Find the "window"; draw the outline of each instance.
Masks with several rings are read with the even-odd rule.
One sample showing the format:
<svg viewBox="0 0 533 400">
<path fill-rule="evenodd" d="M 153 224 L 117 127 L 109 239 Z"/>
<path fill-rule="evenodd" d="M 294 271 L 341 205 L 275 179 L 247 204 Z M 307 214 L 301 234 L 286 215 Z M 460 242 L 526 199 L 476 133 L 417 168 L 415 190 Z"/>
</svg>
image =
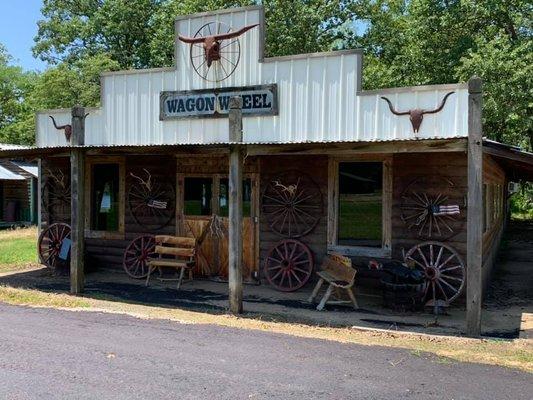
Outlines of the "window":
<svg viewBox="0 0 533 400">
<path fill-rule="evenodd" d="M 91 189 L 91 229 L 98 231 L 119 231 L 119 196 L 120 190 L 119 185 L 119 176 L 120 170 L 118 164 L 110 163 L 108 164 L 99 164 L 93 165 L 91 180 L 92 184 Z"/>
<path fill-rule="evenodd" d="M 329 207 L 328 212 L 328 250 L 349 256 L 390 257 L 391 253 L 391 233 L 392 221 L 391 217 L 392 191 L 392 156 L 377 155 L 372 157 L 331 158 L 329 166 L 328 198 Z"/>
<path fill-rule="evenodd" d="M 382 247 L 382 216 L 383 168 L 381 162 L 340 162 L 339 168 L 338 229 L 337 244 L 346 246 Z"/>
<path fill-rule="evenodd" d="M 229 213 L 228 202 L 229 204 L 229 180 L 226 178 L 220 178 L 219 195 L 219 216 L 227 217 Z M 243 179 L 243 217 L 248 217 L 251 215 L 252 193 L 252 184 L 251 179 Z"/>
<path fill-rule="evenodd" d="M 208 216 L 212 214 L 212 192 L 213 182 L 211 178 L 202 178 L 190 177 L 184 179 L 184 214 L 190 216 Z"/>
</svg>

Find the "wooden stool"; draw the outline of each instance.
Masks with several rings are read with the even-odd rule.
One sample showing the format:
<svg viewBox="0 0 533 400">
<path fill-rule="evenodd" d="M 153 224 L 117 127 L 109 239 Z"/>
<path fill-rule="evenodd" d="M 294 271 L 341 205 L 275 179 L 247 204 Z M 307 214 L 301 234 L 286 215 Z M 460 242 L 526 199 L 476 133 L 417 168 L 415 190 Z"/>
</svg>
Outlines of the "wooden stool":
<svg viewBox="0 0 533 400">
<path fill-rule="evenodd" d="M 355 310 L 359 308 L 354 294 L 352 290 L 355 280 L 356 270 L 352 268 L 352 261 L 347 257 L 336 254 L 330 254 L 325 257 L 320 270 L 316 273 L 320 278 L 308 300 L 309 302 L 313 302 L 325 280 L 329 285 L 322 299 L 316 308 L 319 311 L 323 309 L 326 303 L 333 304 L 352 304 Z M 347 292 L 350 300 L 333 300 L 328 301 L 334 289 Z"/>
</svg>

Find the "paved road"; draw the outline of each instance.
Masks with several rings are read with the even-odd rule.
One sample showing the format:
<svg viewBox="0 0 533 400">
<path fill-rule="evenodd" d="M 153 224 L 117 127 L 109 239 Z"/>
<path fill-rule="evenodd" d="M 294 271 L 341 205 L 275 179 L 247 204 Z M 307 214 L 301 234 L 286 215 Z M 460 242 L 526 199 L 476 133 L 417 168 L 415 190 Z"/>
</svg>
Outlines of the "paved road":
<svg viewBox="0 0 533 400">
<path fill-rule="evenodd" d="M 533 392 L 533 379 L 531 375 L 507 369 L 473 364 L 445 363 L 432 356 L 417 356 L 403 350 L 345 344 L 251 331 L 229 329 L 216 326 L 186 325 L 163 321 L 148 321 L 120 315 L 23 308 L 0 304 L 0 399 L 307 399 L 523 399 L 530 399 Z"/>
</svg>

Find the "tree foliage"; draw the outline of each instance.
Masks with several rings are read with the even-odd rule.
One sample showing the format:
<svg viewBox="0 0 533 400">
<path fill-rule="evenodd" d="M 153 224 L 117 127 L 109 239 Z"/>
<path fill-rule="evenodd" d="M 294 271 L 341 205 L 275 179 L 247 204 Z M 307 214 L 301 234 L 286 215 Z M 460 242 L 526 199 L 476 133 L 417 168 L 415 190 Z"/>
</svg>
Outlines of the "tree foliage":
<svg viewBox="0 0 533 400">
<path fill-rule="evenodd" d="M 27 116 L 31 111 L 29 104 L 25 101 L 33 89 L 33 84 L 35 75 L 32 73 L 24 72 L 20 67 L 12 65 L 12 60 L 3 46 L 0 43 L 0 142 L 17 143 L 31 143 L 33 139 L 33 128 L 29 124 L 32 122 L 27 120 Z"/>
</svg>

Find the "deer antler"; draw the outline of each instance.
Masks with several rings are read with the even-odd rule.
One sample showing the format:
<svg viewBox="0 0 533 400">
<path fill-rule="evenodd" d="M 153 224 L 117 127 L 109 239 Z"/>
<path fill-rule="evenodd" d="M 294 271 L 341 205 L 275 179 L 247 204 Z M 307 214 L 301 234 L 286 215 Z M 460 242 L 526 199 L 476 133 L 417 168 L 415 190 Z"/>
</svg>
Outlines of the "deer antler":
<svg viewBox="0 0 533 400">
<path fill-rule="evenodd" d="M 436 109 L 432 110 L 422 110 L 422 113 L 425 114 L 430 114 L 437 113 L 441 111 L 445 105 L 447 98 L 452 94 L 454 94 L 453 90 L 452 92 L 447 93 L 442 100 L 441 103 Z"/>
<path fill-rule="evenodd" d="M 383 97 L 382 95 L 381 99 L 385 100 L 388 104 L 390 110 L 393 114 L 398 115 L 409 115 L 410 113 L 410 111 L 400 112 L 396 111 L 390 100 L 386 97 Z"/>
<path fill-rule="evenodd" d="M 54 173 L 51 168 L 46 168 L 46 173 L 49 177 L 55 181 L 58 186 L 62 188 L 66 188 L 65 180 L 65 176 L 61 169 L 57 169 L 56 171 L 58 172 Z M 60 176 L 56 176 L 56 174 L 58 175 Z"/>
<path fill-rule="evenodd" d="M 140 184 L 146 187 L 149 192 L 152 190 L 151 175 L 147 169 L 143 168 L 147 175 L 147 179 L 145 180 L 138 176 L 130 172 L 130 175 L 134 178 L 138 180 L 139 180 Z"/>
<path fill-rule="evenodd" d="M 194 37 L 196 38 L 178 35 L 179 40 L 189 44 L 201 43 L 205 41 L 208 37 L 212 38 L 216 41 L 227 40 L 241 35 L 247 31 L 259 25 L 260 24 L 252 24 L 254 25 L 249 25 L 242 28 L 238 30 L 220 34 L 212 35 L 205 37 Z"/>
<path fill-rule="evenodd" d="M 287 191 L 288 192 L 292 195 L 295 193 L 298 187 L 298 183 L 294 185 L 295 184 L 292 184 L 288 186 L 286 186 L 280 183 L 279 181 L 275 180 L 273 182 L 276 187 L 281 187 L 283 191 Z"/>
</svg>

